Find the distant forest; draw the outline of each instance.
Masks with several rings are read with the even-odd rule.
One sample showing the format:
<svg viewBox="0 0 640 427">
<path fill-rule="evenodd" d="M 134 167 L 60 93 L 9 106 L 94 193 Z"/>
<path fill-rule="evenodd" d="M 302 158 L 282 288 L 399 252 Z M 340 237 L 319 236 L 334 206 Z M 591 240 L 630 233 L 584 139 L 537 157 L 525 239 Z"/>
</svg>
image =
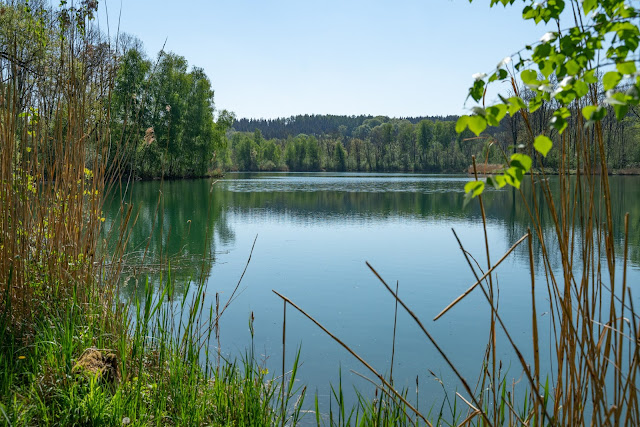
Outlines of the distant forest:
<svg viewBox="0 0 640 427">
<path fill-rule="evenodd" d="M 499 127 L 490 127 L 478 138 L 468 130 L 459 134 L 454 130 L 458 116 L 392 118 L 384 116 L 299 115 L 287 118 L 269 119 L 236 119 L 226 133 L 225 143 L 216 149 L 214 167 L 220 170 L 253 171 L 349 171 L 459 173 L 469 169 L 472 154 L 482 163 L 505 163 L 505 157 L 517 150 L 529 153 L 531 146 L 522 116 L 519 112 L 502 120 Z M 612 170 L 640 166 L 640 121 L 633 110 L 623 121 L 617 122 L 612 111 L 603 121 L 607 160 Z M 558 140 L 558 134 L 547 126 L 554 105 L 544 104 L 529 116 L 528 125 L 537 133 L 546 133 L 550 138 Z M 560 153 L 555 149 L 543 161 L 546 168 L 554 169 L 558 166 Z M 574 168 L 576 144 L 572 144 L 572 152 L 565 154 Z M 581 136 L 575 132 L 562 136 L 575 141 Z"/>
<path fill-rule="evenodd" d="M 377 118 L 371 115 L 346 116 L 342 115 L 298 115 L 286 118 L 266 119 L 252 119 L 244 118 L 235 120 L 232 127 L 239 132 L 254 132 L 257 128 L 266 139 L 277 138 L 281 139 L 301 134 L 316 135 L 351 135 L 354 130 L 363 125 L 365 121 Z M 459 116 L 428 116 L 399 118 L 415 125 L 423 120 L 436 121 L 456 121 Z M 378 116 L 376 117 L 385 121 L 389 121 L 389 117 Z"/>
</svg>

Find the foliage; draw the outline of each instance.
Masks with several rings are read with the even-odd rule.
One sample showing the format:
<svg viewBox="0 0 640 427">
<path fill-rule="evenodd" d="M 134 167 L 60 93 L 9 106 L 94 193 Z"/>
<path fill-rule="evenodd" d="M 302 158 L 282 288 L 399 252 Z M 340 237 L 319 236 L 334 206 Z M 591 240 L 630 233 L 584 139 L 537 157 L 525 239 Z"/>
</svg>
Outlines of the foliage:
<svg viewBox="0 0 640 427">
<path fill-rule="evenodd" d="M 232 162 L 226 169 L 247 171 L 264 170 L 316 171 L 322 170 L 348 171 L 402 171 L 459 172 L 467 168 L 467 158 L 483 147 L 481 142 L 461 144 L 463 138 L 456 135 L 453 121 L 436 121 L 422 120 L 422 126 L 429 126 L 435 131 L 428 136 L 428 141 L 421 148 L 418 144 L 417 134 L 421 125 L 414 125 L 408 120 L 380 118 L 370 120 L 362 129 L 353 132 L 363 138 L 350 136 L 346 130 L 342 129 L 344 133 L 337 136 L 329 134 L 311 135 L 304 134 L 270 139 L 259 144 L 255 142 L 254 133 L 235 131 L 231 131 L 231 145 L 218 151 L 222 157 L 230 155 Z M 338 152 L 337 145 L 342 145 L 342 151 Z M 369 125 L 377 123 L 372 129 Z"/>
<path fill-rule="evenodd" d="M 266 119 L 260 119 L 240 118 L 234 122 L 234 129 L 239 132 L 252 132 L 258 128 L 264 137 L 270 139 L 274 138 L 283 139 L 301 134 L 320 136 L 324 134 L 334 138 L 341 137 L 350 137 L 365 138 L 373 127 L 389 121 L 390 117 L 363 115 L 355 116 L 333 115 L 313 115 L 305 114 L 286 118 Z M 435 117 L 408 117 L 403 119 L 415 124 L 424 119 L 432 121 L 454 121 L 458 118 L 454 116 L 437 116 Z"/>
<path fill-rule="evenodd" d="M 340 141 L 347 152 L 346 171 L 428 172 L 449 172 L 458 173 L 468 170 L 471 156 L 475 155 L 488 163 L 502 163 L 504 159 L 503 153 L 516 152 L 518 146 L 528 139 L 529 125 L 533 129 L 541 129 L 551 116 L 549 103 L 545 103 L 533 113 L 528 113 L 527 120 L 523 120 L 520 112 L 508 115 L 495 127 L 488 127 L 480 138 L 474 138 L 474 133 L 467 129 L 461 134 L 456 134 L 456 120 L 424 119 L 394 119 L 386 117 L 366 118 L 359 119 L 363 124 L 351 129 L 345 125 L 336 130 L 325 123 L 341 123 L 338 118 L 351 119 L 341 116 L 310 116 L 304 119 L 292 118 L 288 124 L 276 125 L 280 119 L 266 121 L 242 119 L 233 123 L 232 135 L 237 144 L 216 151 L 223 158 L 231 157 L 232 150 L 237 153 L 240 133 L 252 139 L 253 134 L 244 131 L 249 125 L 256 125 L 254 129 L 272 135 L 271 139 L 280 159 L 262 157 L 255 143 L 255 163 L 249 167 L 242 155 L 227 163 L 219 162 L 218 167 L 229 170 L 279 170 L 288 169 L 294 171 L 339 170 L 334 157 L 334 145 Z M 608 166 L 614 171 L 632 167 L 640 161 L 640 151 L 635 141 L 638 118 L 630 115 L 619 123 L 612 111 L 603 120 L 605 151 Z M 318 159 L 305 167 L 304 159 L 293 159 L 303 154 L 300 150 L 295 154 L 296 138 L 315 138 L 315 146 L 306 147 L 318 152 Z M 539 163 L 543 162 L 546 168 L 557 172 L 560 164 L 560 156 L 551 150 Z M 304 129 L 303 133 L 291 137 L 291 129 Z M 576 167 L 575 158 L 569 155 L 567 160 L 572 168 Z M 554 129 L 547 137 L 552 140 L 559 135 Z M 521 88 L 524 98 L 531 96 L 531 92 Z M 575 153 L 575 144 L 569 144 L 569 150 Z M 487 149 L 487 137 L 491 142 L 492 149 Z M 566 134 L 566 138 L 575 138 L 572 134 Z M 469 119 L 462 118 L 459 125 Z M 568 122 L 573 120 L 565 116 Z"/>
<path fill-rule="evenodd" d="M 213 91 L 209 80 L 202 69 L 195 67 L 188 71 L 188 65 L 184 57 L 171 53 L 160 52 L 153 67 L 142 51 L 134 46 L 125 51 L 120 60 L 112 106 L 112 126 L 116 139 L 123 148 L 121 152 L 130 170 L 142 178 L 167 177 L 199 177 L 207 175 L 213 163 L 216 150 L 224 146 L 226 129 L 231 124 L 232 115 L 225 111 L 221 112 L 218 121 L 214 122 Z M 133 135 L 131 142 L 124 137 Z M 112 160 L 118 160 L 112 155 Z"/>
<path fill-rule="evenodd" d="M 287 388 L 272 380 L 250 351 L 240 363 L 218 358 L 200 366 L 200 358 L 208 356 L 218 325 L 219 314 L 198 298 L 207 291 L 202 284 L 191 289 L 194 300 L 179 297 L 170 270 L 157 290 L 148 284 L 124 306 L 118 292 L 130 228 L 131 211 L 122 206 L 111 232 L 103 234 L 103 203 L 114 182 L 139 161 L 128 151 L 146 138 L 165 142 L 165 150 L 158 153 L 171 173 L 199 173 L 208 163 L 215 141 L 224 138 L 222 127 L 230 125 L 233 116 L 222 112 L 216 126 L 211 119 L 212 108 L 209 82 L 199 69 L 186 73 L 186 62 L 172 54 L 159 62 L 166 72 L 155 81 L 148 81 L 149 66 L 138 52 L 127 51 L 124 68 L 115 60 L 118 56 L 91 23 L 98 2 L 88 0 L 52 8 L 39 1 L 0 2 L 0 421 L 2 425 L 261 425 L 297 423 L 304 392 L 293 387 L 297 360 Z M 112 384 L 74 374 L 73 365 L 88 347 L 107 349 L 117 357 L 123 381 Z M 141 115 L 151 118 L 156 111 L 144 101 L 149 87 L 163 110 L 157 132 L 148 133 L 134 123 Z M 101 245 L 103 236 L 113 243 L 107 249 Z M 112 144 L 114 132 L 121 141 L 134 143 Z M 165 102 L 173 102 L 176 112 L 165 108 Z"/>
<path fill-rule="evenodd" d="M 519 421 L 530 420 L 535 424 L 566 425 L 598 425 L 637 424 L 639 411 L 637 377 L 640 370 L 638 324 L 640 318 L 634 308 L 632 289 L 626 278 L 629 236 L 629 215 L 622 221 L 612 213 L 619 208 L 612 199 L 608 176 L 615 125 L 610 116 L 623 128 L 640 100 L 640 81 L 636 68 L 640 33 L 637 22 L 640 12 L 632 2 L 613 0 L 572 2 L 567 11 L 563 0 L 526 4 L 522 11 L 524 19 L 553 24 L 559 30 L 547 32 L 538 42 L 503 60 L 488 74 L 476 74 L 468 96 L 477 103 L 472 109 L 474 114 L 460 117 L 455 126 L 459 133 L 468 128 L 479 137 L 489 127 L 520 115 L 525 127 L 525 144 L 514 146 L 510 156 L 502 149 L 505 164 L 501 173 L 487 178 L 486 183 L 499 189 L 508 184 L 518 191 L 530 219 L 531 229 L 521 240 L 527 238 L 529 245 L 532 319 L 531 338 L 534 360 L 526 360 L 511 337 L 509 327 L 503 324 L 498 309 L 497 285 L 491 274 L 481 281 L 469 257 L 464 254 L 490 307 L 490 339 L 480 380 L 484 391 L 473 401 L 496 408 L 481 415 L 494 425 L 504 423 L 504 410 L 497 410 L 506 395 L 501 382 L 496 333 L 504 333 L 518 357 L 529 392 Z M 550 348 L 551 376 L 544 381 L 540 366 L 539 348 L 546 345 L 538 339 L 538 315 L 536 288 L 541 281 L 545 284 L 553 340 Z M 464 187 L 469 199 L 476 197 L 482 211 L 488 270 L 493 270 L 487 237 L 483 198 L 485 187 L 477 176 Z M 500 102 L 485 106 L 486 87 L 494 81 L 511 82 L 512 93 L 499 96 Z M 533 238 L 542 250 L 544 274 L 541 278 L 535 272 L 532 254 Z M 550 159 L 556 163 L 560 190 L 557 197 L 552 193 L 547 167 Z M 616 250 L 614 229 L 624 229 L 622 254 Z M 543 217 L 549 217 L 555 229 L 550 235 L 543 231 Z M 491 4 L 511 5 L 515 0 L 492 0 Z M 528 185 L 533 197 L 526 197 L 521 188 Z M 572 26 L 564 30 L 560 23 L 569 18 Z M 523 86 L 516 83 L 518 73 Z"/>
<path fill-rule="evenodd" d="M 528 5 L 523 8 L 523 18 L 539 24 L 553 22 L 559 30 L 546 32 L 538 42 L 527 46 L 521 51 L 500 61 L 494 71 L 474 75 L 475 80 L 469 91 L 469 97 L 480 104 L 472 108 L 473 114 L 460 117 L 455 125 L 458 132 L 468 129 L 479 136 L 490 126 L 499 126 L 508 113 L 511 117 L 522 115 L 529 135 L 523 154 L 513 154 L 505 167 L 504 173 L 491 179 L 489 183 L 498 188 L 507 184 L 518 188 L 530 165 L 545 164 L 544 160 L 555 153 L 549 151 L 555 142 L 569 138 L 575 140 L 575 134 L 565 133 L 570 124 L 601 131 L 607 142 L 599 141 L 599 147 L 591 147 L 593 157 L 602 159 L 602 173 L 606 173 L 611 155 L 611 121 L 607 122 L 607 116 L 614 116 L 619 121 L 626 119 L 629 112 L 640 103 L 640 81 L 634 56 L 640 42 L 640 31 L 634 21 L 639 15 L 639 10 L 622 0 L 602 1 L 590 0 L 582 2 L 581 7 L 573 11 L 576 25 L 562 30 L 561 18 L 568 18 L 564 0 Z M 490 83 L 511 81 L 514 96 L 500 96 L 500 102 L 489 106 L 485 106 L 485 94 Z M 567 160 L 572 167 L 581 167 L 573 161 L 576 151 L 561 155 L 555 154 L 556 164 Z M 505 7 L 513 4 L 515 0 L 491 0 L 491 6 L 501 3 Z M 533 115 L 540 110 L 545 111 L 540 124 L 536 125 Z M 517 87 L 516 80 L 518 73 L 524 87 Z"/>
</svg>

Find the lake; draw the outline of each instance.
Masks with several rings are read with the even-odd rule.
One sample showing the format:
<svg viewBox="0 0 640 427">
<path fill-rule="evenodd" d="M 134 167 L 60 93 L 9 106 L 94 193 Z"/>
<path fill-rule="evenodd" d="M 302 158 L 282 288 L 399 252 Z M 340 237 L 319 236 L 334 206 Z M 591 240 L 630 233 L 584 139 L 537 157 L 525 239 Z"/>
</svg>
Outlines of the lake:
<svg viewBox="0 0 640 427">
<path fill-rule="evenodd" d="M 489 309 L 480 291 L 475 291 L 435 323 L 431 319 L 475 281 L 452 232 L 452 228 L 484 269 L 486 262 L 481 214 L 476 200 L 463 208 L 465 176 L 339 173 L 232 173 L 217 182 L 208 179 L 160 182 L 135 182 L 126 194 L 118 193 L 114 202 L 105 206 L 106 229 L 118 224 L 118 209 L 132 202 L 135 222 L 129 243 L 130 263 L 139 262 L 145 249 L 149 264 L 171 261 L 172 273 L 179 288 L 201 276 L 208 282 L 207 304 L 215 304 L 216 291 L 224 304 L 239 280 L 256 238 L 254 251 L 237 296 L 221 320 L 221 345 L 223 354 L 239 358 L 250 345 L 249 316 L 255 316 L 255 347 L 273 376 L 281 373 L 283 303 L 271 290 L 289 297 L 382 373 L 389 374 L 394 320 L 394 300 L 364 263 L 368 261 L 391 285 L 399 284 L 399 295 L 414 310 L 461 372 L 475 384 L 489 334 L 487 323 Z M 309 405 L 316 390 L 321 408 L 328 411 L 330 383 L 336 384 L 340 370 L 348 403 L 355 403 L 354 385 L 372 396 L 372 386 L 350 370 L 371 376 L 360 363 L 291 306 L 287 312 L 287 367 L 294 358 L 297 345 L 301 346 L 300 382 L 309 386 Z M 442 387 L 431 373 L 441 379 L 449 393 L 461 388 L 453 374 L 408 315 L 400 310 L 397 323 L 394 376 L 397 388 L 410 388 L 409 397 L 415 399 L 416 377 L 419 377 L 420 408 L 442 401 Z M 531 301 L 528 250 L 523 244 L 497 268 L 496 280 L 500 293 L 500 312 L 526 357 L 530 352 Z M 492 260 L 497 261 L 510 246 L 526 233 L 529 222 L 519 194 L 510 188 L 499 191 L 487 191 L 485 197 L 488 235 Z M 640 294 L 640 177 L 611 177 L 618 254 L 622 253 L 624 212 L 631 212 L 629 279 L 635 298 Z M 519 379 L 522 370 L 507 344 L 501 339 L 501 355 L 512 378 Z M 537 300 L 541 334 L 549 329 L 545 307 L 546 290 L 541 283 Z M 121 299 L 144 293 L 144 286 L 127 279 Z M 541 263 L 535 263 L 539 273 L 543 274 Z M 549 368 L 548 356 L 541 362 Z"/>
</svg>

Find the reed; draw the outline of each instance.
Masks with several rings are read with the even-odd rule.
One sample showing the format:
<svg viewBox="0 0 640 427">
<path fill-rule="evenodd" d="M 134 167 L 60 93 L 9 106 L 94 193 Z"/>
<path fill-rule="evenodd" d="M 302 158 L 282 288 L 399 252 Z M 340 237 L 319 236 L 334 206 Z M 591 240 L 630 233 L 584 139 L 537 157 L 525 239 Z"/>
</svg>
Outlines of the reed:
<svg viewBox="0 0 640 427">
<path fill-rule="evenodd" d="M 490 318 L 486 326 L 489 337 L 475 386 L 461 375 L 450 357 L 443 352 L 425 324 L 370 264 L 369 267 L 395 300 L 412 318 L 465 388 L 450 399 L 446 393 L 438 416 L 428 416 L 418 410 L 418 402 L 407 398 L 406 390 L 394 390 L 390 378 L 383 378 L 376 369 L 289 299 L 280 297 L 299 310 L 362 363 L 377 378 L 374 398 L 366 398 L 357 392 L 358 402 L 352 410 L 345 409 L 340 385 L 331 398 L 332 409 L 328 416 L 329 425 L 349 425 L 355 419 L 358 425 L 408 425 L 445 423 L 451 425 L 639 425 L 640 421 L 637 380 L 640 369 L 640 338 L 638 334 L 640 318 L 634 308 L 632 288 L 627 281 L 629 226 L 629 214 L 625 216 L 625 224 L 614 224 L 608 179 L 603 130 L 599 122 L 589 125 L 582 115 L 580 102 L 576 101 L 570 126 L 559 140 L 560 166 L 557 171 L 560 191 L 554 194 L 544 165 L 532 171 L 526 179 L 532 195 L 526 196 L 521 187 L 516 190 L 529 217 L 529 231 L 494 263 L 486 231 L 487 225 L 482 196 L 478 197 L 484 231 L 484 266 L 469 253 L 453 229 L 464 260 L 474 275 L 475 282 L 435 317 L 435 321 L 445 316 L 454 305 L 464 303 L 464 299 L 474 291 L 483 294 Z M 523 282 L 530 282 L 531 315 L 530 348 L 517 344 L 509 327 L 503 320 L 500 311 L 496 275 L 498 266 L 520 245 L 526 241 L 530 270 L 522 275 Z M 517 388 L 518 379 L 503 368 L 511 363 L 497 356 L 505 352 L 513 354 L 523 381 Z M 540 315 L 548 311 L 550 332 L 548 343 L 539 334 Z M 616 235 L 613 230 L 624 227 L 624 253 L 616 253 Z M 531 148 L 535 137 L 527 111 L 521 110 Z M 599 99 L 598 88 L 592 87 L 588 100 L 580 101 L 595 105 Z M 551 221 L 553 233 L 544 232 L 543 221 Z M 543 370 L 542 357 L 550 359 L 550 368 Z M 475 179 L 479 179 L 474 157 L 472 169 Z M 448 413 L 442 411 L 448 401 Z M 514 83 L 515 96 L 520 96 Z"/>
<path fill-rule="evenodd" d="M 487 237 L 483 201 L 480 196 L 486 264 L 477 262 L 455 234 L 463 257 L 477 281 L 439 314 L 436 321 L 473 291 L 483 293 L 489 314 L 487 347 L 475 383 L 461 375 L 451 358 L 438 345 L 426 324 L 370 264 L 370 269 L 395 299 L 394 332 L 398 306 L 407 312 L 463 385 L 464 390 L 450 396 L 445 384 L 442 404 L 421 410 L 417 378 L 415 403 L 406 391 L 393 386 L 393 361 L 388 379 L 290 299 L 275 292 L 283 301 L 283 375 L 271 379 L 251 347 L 239 361 L 227 360 L 220 351 L 219 319 L 234 299 L 252 255 L 227 303 L 206 307 L 206 281 L 201 277 L 187 283 L 185 293 L 178 295 L 170 264 L 162 257 L 152 268 L 165 273 L 157 283 L 141 280 L 144 291 L 126 305 L 118 300 L 120 277 L 126 261 L 129 227 L 138 217 L 131 207 L 123 208 L 119 227 L 105 232 L 114 243 L 108 255 L 101 241 L 104 200 L 119 180 L 129 140 L 112 141 L 109 105 L 118 53 L 90 25 L 96 2 L 85 2 L 76 8 L 26 10 L 22 2 L 1 2 L 2 28 L 21 27 L 25 32 L 3 32 L 0 67 L 0 420 L 8 425 L 119 425 L 123 424 L 196 425 L 295 425 L 300 421 L 307 388 L 298 386 L 299 348 L 290 371 L 285 372 L 286 306 L 300 311 L 363 364 L 375 378 L 369 380 L 376 388 L 372 399 L 357 391 L 358 405 L 347 409 L 341 380 L 332 389 L 329 414 L 320 414 L 316 397 L 316 422 L 334 425 L 583 425 L 640 425 L 640 408 L 637 385 L 640 366 L 640 327 L 631 286 L 627 283 L 629 216 L 625 217 L 623 255 L 616 253 L 603 130 L 599 122 L 588 128 L 576 104 L 572 126 L 560 139 L 559 196 L 553 196 L 544 166 L 529 175 L 532 198 L 518 190 L 530 220 L 530 230 L 494 263 Z M 522 279 L 531 289 L 531 355 L 516 344 L 500 313 L 496 274 L 499 264 L 526 240 L 529 259 L 529 276 Z M 78 376 L 73 367 L 87 349 L 99 349 L 116 357 L 118 375 L 109 383 L 97 376 Z M 516 356 L 525 386 L 509 386 L 509 375 L 498 356 L 505 347 Z M 540 339 L 538 321 L 542 310 L 550 314 L 551 346 Z M 542 349 L 548 349 L 552 364 L 548 373 L 541 370 Z M 521 112 L 531 144 L 535 136 L 526 111 Z M 554 233 L 543 233 L 543 220 L 553 221 Z M 589 102 L 595 104 L 599 96 L 594 89 Z M 615 265 L 622 259 L 621 275 Z M 541 249 L 537 259 L 533 246 Z"/>
<path fill-rule="evenodd" d="M 420 419 L 428 425 L 443 423 L 450 425 L 635 425 L 640 424 L 637 379 L 640 368 L 640 318 L 634 308 L 632 289 L 627 282 L 629 226 L 629 214 L 625 216 L 623 254 L 614 252 L 614 228 L 601 129 L 597 123 L 594 128 L 586 128 L 582 116 L 577 115 L 575 121 L 577 140 L 577 171 L 568 168 L 569 138 L 561 137 L 562 163 L 558 171 L 561 190 L 554 198 L 544 166 L 530 174 L 531 198 L 518 190 L 529 216 L 531 229 L 521 238 L 495 263 L 491 262 L 489 242 L 485 231 L 486 272 L 466 249 L 453 229 L 463 257 L 476 279 L 475 283 L 440 312 L 433 321 L 441 318 L 475 290 L 484 295 L 490 313 L 488 325 L 489 338 L 475 387 L 459 374 L 453 362 L 440 348 L 424 324 L 373 267 L 369 267 L 395 300 L 414 320 L 464 386 L 465 395 L 458 393 L 450 400 L 446 393 L 438 415 L 425 416 L 417 410 L 417 389 L 415 404 L 405 400 L 406 391 L 397 391 L 382 377 L 382 385 L 369 381 L 376 386 L 376 396 L 368 399 L 357 393 L 358 402 L 353 411 L 358 425 L 417 425 Z M 493 278 L 497 268 L 525 240 L 529 259 L 529 277 L 531 293 L 531 352 L 516 343 L 509 328 L 500 315 L 498 295 Z M 505 348 L 514 354 L 525 384 L 516 388 L 515 382 L 502 367 L 505 362 L 496 356 Z M 550 345 L 539 336 L 540 306 L 550 315 Z M 336 417 L 330 412 L 329 425 L 349 425 L 342 416 Z M 552 221 L 554 233 L 543 234 L 543 219 Z M 551 370 L 541 371 L 541 357 L 549 357 Z M 379 377 L 374 367 L 350 351 L 366 368 Z M 333 400 L 343 414 L 343 399 L 334 393 Z M 383 400 L 378 398 L 378 390 L 394 398 Z M 350 350 L 339 338 L 329 334 L 339 344 Z M 621 275 L 615 268 L 620 259 L 622 263 Z M 534 245 L 540 248 L 540 255 L 534 254 Z M 546 292 L 539 291 L 540 283 L 545 285 Z M 505 340 L 496 339 L 498 330 Z M 543 355 L 540 350 L 546 348 L 550 354 Z M 482 221 L 486 231 L 486 218 L 483 214 Z M 523 111 L 523 118 L 527 123 L 528 115 Z M 448 402 L 448 412 L 442 412 Z M 478 202 L 484 211 L 480 196 Z M 320 328 L 325 329 L 308 315 Z"/>
<path fill-rule="evenodd" d="M 0 2 L 0 268 L 0 425 L 246 425 L 297 424 L 306 390 L 297 387 L 296 376 L 299 358 L 293 359 L 293 367 L 286 375 L 286 393 L 250 349 L 238 360 L 225 358 L 220 349 L 219 319 L 232 302 L 236 291 L 222 306 L 217 297 L 215 307 L 205 306 L 206 279 L 194 276 L 186 285 L 186 293 L 178 294 L 170 263 L 161 253 L 158 260 L 145 252 L 139 270 L 161 272 L 160 280 L 152 282 L 137 274 L 138 286 L 144 290 L 125 303 L 120 298 L 121 274 L 131 255 L 127 247 L 131 226 L 138 218 L 131 205 L 122 209 L 116 227 L 103 231 L 103 204 L 117 186 L 133 185 L 121 176 L 131 135 L 113 141 L 111 131 L 110 100 L 119 53 L 91 24 L 98 2 L 88 2 L 51 9 L 38 2 Z M 84 355 L 95 352 L 112 362 L 112 375 L 77 368 Z"/>
</svg>

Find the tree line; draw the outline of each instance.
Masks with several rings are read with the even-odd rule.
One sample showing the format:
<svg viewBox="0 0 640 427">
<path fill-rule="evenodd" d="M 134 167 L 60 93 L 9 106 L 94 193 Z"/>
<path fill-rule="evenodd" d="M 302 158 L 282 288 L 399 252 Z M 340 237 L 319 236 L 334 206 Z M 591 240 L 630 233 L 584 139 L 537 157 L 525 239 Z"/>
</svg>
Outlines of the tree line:
<svg viewBox="0 0 640 427">
<path fill-rule="evenodd" d="M 424 119 L 415 124 L 406 119 L 391 119 L 387 117 L 369 117 L 349 132 L 344 126 L 336 133 L 305 134 L 267 139 L 259 128 L 251 132 L 237 132 L 234 125 L 227 135 L 227 144 L 219 149 L 220 155 L 217 159 L 217 167 L 226 170 L 255 171 L 319 171 L 323 170 L 340 171 L 407 171 L 458 172 L 467 164 L 471 154 L 478 150 L 483 143 L 479 141 L 464 141 L 472 136 L 471 132 L 459 135 L 455 131 L 455 121 Z"/>
<path fill-rule="evenodd" d="M 237 132 L 252 132 L 256 129 L 260 130 L 263 136 L 268 139 L 275 138 L 284 138 L 301 134 L 309 134 L 316 135 L 325 134 L 334 136 L 349 135 L 357 128 L 365 124 L 364 121 L 377 118 L 371 115 L 330 115 L 302 114 L 285 118 L 266 119 L 244 118 L 235 120 L 233 126 Z M 458 116 L 428 116 L 399 118 L 415 124 L 425 119 L 433 121 L 456 121 Z M 389 117 L 378 116 L 378 118 L 388 121 Z"/>
<path fill-rule="evenodd" d="M 140 41 L 123 33 L 111 41 L 94 27 L 87 27 L 82 56 L 70 59 L 97 75 L 114 74 L 113 87 L 103 87 L 96 82 L 88 89 L 98 93 L 99 104 L 85 105 L 89 111 L 109 111 L 110 145 L 107 153 L 88 152 L 87 156 L 107 156 L 109 168 L 141 179 L 200 177 L 222 171 L 359 171 L 443 173 L 467 171 L 472 154 L 481 162 L 504 163 L 506 156 L 519 149 L 532 150 L 528 127 L 535 133 L 545 133 L 554 141 L 561 137 L 558 130 L 548 125 L 550 116 L 556 108 L 553 101 L 544 101 L 524 117 L 521 112 L 508 116 L 495 127 L 489 127 L 478 137 L 469 130 L 456 134 L 457 116 L 392 118 L 384 116 L 304 115 L 274 119 L 235 119 L 232 113 L 222 110 L 216 115 L 213 90 L 210 80 L 201 68 L 189 66 L 185 58 L 175 53 L 161 51 L 153 60 L 147 56 Z M 50 83 L 60 65 L 59 41 L 72 17 L 57 15 L 41 1 L 34 0 L 27 5 L 39 11 L 37 20 L 23 10 L 25 3 L 4 7 L 2 30 L 35 27 L 36 31 L 23 31 L 18 46 L 0 45 L 0 59 L 18 65 L 7 70 L 18 75 L 17 109 L 27 122 L 37 117 L 42 122 L 48 121 L 54 106 L 84 94 L 56 91 Z M 602 121 L 604 132 L 607 161 L 611 169 L 639 168 L 640 152 L 638 141 L 638 114 L 632 107 L 623 121 L 616 121 L 614 112 L 610 111 Z M 571 167 L 579 167 L 575 160 L 581 134 L 573 131 L 561 135 L 571 141 L 569 152 L 565 154 Z M 43 99 L 32 112 L 24 111 L 23 100 L 36 89 Z M 562 153 L 553 149 L 543 161 L 546 168 L 557 168 Z M 44 148 L 38 152 L 44 161 L 55 154 Z M 520 92 L 525 102 L 530 94 L 523 88 Z"/>
<path fill-rule="evenodd" d="M 545 132 L 553 139 L 560 138 L 556 130 L 547 128 L 548 117 L 553 108 L 552 103 L 544 103 L 535 112 L 527 114 L 525 121 L 521 113 L 509 116 L 496 127 L 490 127 L 478 137 L 467 129 L 460 134 L 456 133 L 456 116 L 417 119 L 362 116 L 305 115 L 284 119 L 262 120 L 242 119 L 234 122 L 218 152 L 215 166 L 222 170 L 255 171 L 350 171 L 456 173 L 469 170 L 471 156 L 475 155 L 479 163 L 501 164 L 513 151 L 531 148 L 532 141 L 528 141 L 526 127 L 530 126 L 537 132 Z M 639 116 L 632 110 L 624 120 L 616 122 L 614 113 L 608 115 L 603 122 L 607 149 L 606 154 L 611 170 L 640 167 Z M 544 166 L 549 169 L 557 168 L 562 154 L 553 150 L 544 160 Z M 572 152 L 566 154 L 572 167 L 578 167 L 575 161 L 578 144 L 572 143 Z M 575 140 L 580 134 L 564 134 Z M 292 128 L 301 132 L 295 135 L 291 133 Z M 245 130 L 250 126 L 256 126 L 251 132 Z"/>
</svg>

